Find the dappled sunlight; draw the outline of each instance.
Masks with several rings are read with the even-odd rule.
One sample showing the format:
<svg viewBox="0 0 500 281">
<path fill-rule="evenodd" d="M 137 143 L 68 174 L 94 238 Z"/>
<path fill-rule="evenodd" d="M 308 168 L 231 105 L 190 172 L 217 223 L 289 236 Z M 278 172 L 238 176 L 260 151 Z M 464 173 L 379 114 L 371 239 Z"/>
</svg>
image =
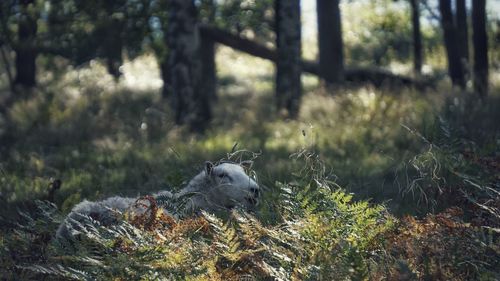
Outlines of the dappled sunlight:
<svg viewBox="0 0 500 281">
<path fill-rule="evenodd" d="M 231 88 L 232 92 L 241 92 L 241 87 L 251 88 L 255 92 L 261 91 L 265 89 L 271 89 L 269 83 L 265 83 L 259 82 L 265 78 L 272 78 L 274 71 L 274 66 L 270 61 L 254 57 L 241 52 L 236 51 L 226 46 L 221 45 L 217 47 L 216 63 L 217 65 L 217 72 L 223 81 L 220 83 L 224 83 L 224 79 L 232 79 L 239 83 L 235 83 L 234 88 Z"/>
<path fill-rule="evenodd" d="M 64 87 L 72 86 L 80 90 L 84 89 L 88 91 L 94 89 L 94 90 L 109 91 L 114 89 L 115 84 L 111 75 L 107 71 L 104 65 L 100 61 L 96 60 L 91 60 L 87 66 L 76 68 L 69 67 L 69 70 L 65 72 L 64 76 L 59 79 L 58 84 Z M 74 90 L 70 92 L 73 95 L 77 95 Z"/>
<path fill-rule="evenodd" d="M 139 57 L 132 60 L 128 60 L 119 68 L 123 75 L 120 80 L 124 87 L 125 87 L 133 91 L 160 91 L 161 87 L 163 86 L 163 82 L 160 76 L 160 72 L 157 60 L 152 54 L 148 54 Z"/>
<path fill-rule="evenodd" d="M 500 163 L 500 59 L 498 15 L 482 1 L 361 1 L 297 0 L 161 1 L 1 0 L 0 5 L 0 275 L 2 280 L 293 280 L 493 280 L 500 275 L 499 223 L 500 219 L 499 173 Z"/>
<path fill-rule="evenodd" d="M 125 177 L 121 167 L 115 174 L 107 174 L 110 167 L 127 163 L 129 157 L 143 164 L 147 161 L 159 162 L 169 165 L 181 161 L 187 166 L 199 159 L 216 159 L 224 156 L 236 143 L 239 147 L 262 153 L 261 167 L 257 167 L 258 171 L 278 175 L 285 174 L 290 165 L 287 161 L 287 155 L 302 149 L 314 149 L 325 158 L 326 162 L 346 185 L 354 187 L 371 179 L 373 187 L 378 184 L 375 179 L 384 175 L 388 169 L 404 159 L 402 151 L 419 142 L 401 125 L 418 130 L 429 119 L 425 116 L 438 109 L 443 99 L 436 98 L 431 104 L 425 97 L 408 90 L 376 89 L 368 86 L 339 90 L 334 95 L 319 89 L 305 92 L 298 120 L 277 121 L 270 82 L 264 77 L 269 73 L 264 62 L 259 61 L 257 65 L 263 64 L 263 69 L 256 67 L 252 73 L 245 75 L 243 66 L 231 72 L 232 66 L 226 62 L 220 69 L 235 78 L 233 84 L 241 89 L 238 94 L 231 84 L 219 86 L 219 95 L 211 127 L 204 136 L 190 135 L 183 127 L 175 126 L 170 118 L 169 108 L 154 108 L 160 95 L 154 88 L 135 88 L 124 78 L 117 84 L 102 77 L 103 66 L 96 62 L 67 74 L 66 79 L 52 87 L 63 92 L 78 89 L 80 94 L 56 95 L 49 104 L 45 104 L 45 113 L 50 129 L 41 129 L 39 134 L 29 137 L 30 143 L 60 143 L 61 136 L 66 139 L 61 153 L 70 152 L 68 156 L 48 161 L 43 168 L 27 168 L 41 174 L 71 164 L 76 170 L 81 161 L 99 161 L 89 182 L 83 183 L 79 181 L 71 186 L 80 185 L 84 193 L 93 196 L 104 193 L 109 194 L 121 189 L 119 186 L 143 181 L 142 176 L 132 179 L 130 174 Z M 40 105 L 36 98 L 16 105 L 12 110 L 13 118 L 26 133 L 33 128 L 33 123 L 40 115 L 36 111 Z M 147 57 L 140 57 L 126 65 L 125 77 L 133 75 L 134 71 L 145 74 L 141 79 L 156 71 L 156 65 Z M 101 180 L 104 175 L 109 181 L 104 190 L 90 186 Z M 111 162 L 96 160 L 113 155 L 123 155 Z M 65 181 L 73 182 L 72 176 L 65 175 Z M 277 159 L 273 153 L 283 155 L 285 159 Z M 161 159 L 155 159 L 154 155 L 163 155 Z M 268 163 L 265 159 L 273 159 L 274 163 Z M 231 56 L 233 54 L 223 54 L 218 57 Z M 418 145 L 411 149 L 418 152 Z"/>
<path fill-rule="evenodd" d="M 306 88 L 298 120 L 280 121 L 277 117 L 271 83 L 266 76 L 272 74 L 265 61 L 243 58 L 239 63 L 263 66 L 252 68 L 252 72 L 246 74 L 244 64 L 239 68 L 222 61 L 218 72 L 232 77 L 233 81 L 227 84 L 221 82 L 211 128 L 203 135 L 192 135 L 182 126 L 176 126 L 172 121 L 169 106 L 158 106 L 160 97 L 154 83 L 137 87 L 128 83 L 134 79 L 144 80 L 158 71 L 157 65 L 147 56 L 127 62 L 124 75 L 133 79 L 123 78 L 116 84 L 104 71 L 104 67 L 98 62 L 67 72 L 63 79 L 47 88 L 47 92 L 59 92 L 47 101 L 37 97 L 17 103 L 11 110 L 12 119 L 16 122 L 19 135 L 26 135 L 18 161 L 24 161 L 39 144 L 63 146 L 51 157 L 42 157 L 32 165 L 23 168 L 24 172 L 39 174 L 58 175 L 65 169 L 75 169 L 70 173 L 60 174 L 69 186 L 78 186 L 82 193 L 89 197 L 101 196 L 121 190 L 138 190 L 148 176 L 156 179 L 146 185 L 149 190 L 160 182 L 166 166 L 182 163 L 181 167 L 188 167 L 200 159 L 220 159 L 235 146 L 262 153 L 257 170 L 265 175 L 263 179 L 272 183 L 274 175 L 284 175 L 293 164 L 288 162 L 288 155 L 303 149 L 313 149 L 320 154 L 338 177 L 341 183 L 356 192 L 357 196 L 383 200 L 390 196 L 398 196 L 398 184 L 385 178 L 396 172 L 390 170 L 420 151 L 424 143 L 409 130 L 424 130 L 434 122 L 434 114 L 439 111 L 447 98 L 455 94 L 443 85 L 436 91 L 448 93 L 437 96 L 432 90 L 423 94 L 410 89 L 377 89 L 371 86 L 348 87 L 331 92 L 313 87 L 317 78 L 311 78 L 311 84 Z M 20 181 L 10 177 L 15 189 L 21 186 L 29 193 L 24 180 Z M 218 55 L 218 60 L 237 55 L 228 49 Z M 61 194 L 60 203 L 70 206 L 76 195 L 65 200 Z M 77 174 L 89 168 L 92 174 L 81 179 Z M 174 168 L 172 180 L 178 183 L 179 170 Z M 49 127 L 37 125 L 41 115 Z M 133 167 L 140 168 L 136 173 L 123 173 Z M 103 177 L 108 179 L 106 185 L 101 184 Z M 157 163 L 153 170 L 148 162 Z M 111 167 L 121 167 L 113 173 Z M 384 189 L 389 193 L 380 193 L 380 188 Z M 86 168 L 79 167 L 84 162 Z"/>
<path fill-rule="evenodd" d="M 105 66 L 101 60 L 91 60 L 88 64 L 75 68 L 71 66 L 65 65 L 66 71 L 59 77 L 52 76 L 40 79 L 48 86 L 47 90 L 59 92 L 55 97 L 68 104 L 74 104 L 81 99 L 81 95 L 94 96 L 109 95 L 117 91 L 127 91 L 131 94 L 137 95 L 154 93 L 159 95 L 160 90 L 163 84 L 159 74 L 159 68 L 156 59 L 151 55 L 144 55 L 131 60 L 126 60 L 120 70 L 122 75 L 117 82 L 108 72 Z"/>
<path fill-rule="evenodd" d="M 305 143 L 293 141 L 300 139 L 300 135 L 308 132 L 313 138 L 309 145 L 316 146 L 320 148 L 337 147 L 342 147 L 348 142 L 380 142 L 389 144 L 384 146 L 390 147 L 390 141 L 402 133 L 401 123 L 414 128 L 420 126 L 422 115 L 435 109 L 436 105 L 426 104 L 422 98 L 420 107 L 416 101 L 409 102 L 409 93 L 402 93 L 397 97 L 393 95 L 383 95 L 383 91 L 365 88 L 354 91 L 349 91 L 340 95 L 332 96 L 309 93 L 315 98 L 305 98 L 301 111 L 301 115 L 298 121 L 290 121 L 284 126 L 280 123 L 271 123 L 279 127 L 269 130 L 274 131 L 274 138 L 270 140 L 272 147 L 283 145 L 291 151 L 299 149 Z M 269 125 L 272 129 L 274 125 Z"/>
<path fill-rule="evenodd" d="M 31 129 L 33 125 L 40 117 L 42 109 L 40 108 L 44 101 L 40 98 L 35 98 L 30 100 L 22 101 L 16 103 L 10 108 L 9 112 L 10 118 L 16 125 L 17 129 L 24 131 Z"/>
</svg>

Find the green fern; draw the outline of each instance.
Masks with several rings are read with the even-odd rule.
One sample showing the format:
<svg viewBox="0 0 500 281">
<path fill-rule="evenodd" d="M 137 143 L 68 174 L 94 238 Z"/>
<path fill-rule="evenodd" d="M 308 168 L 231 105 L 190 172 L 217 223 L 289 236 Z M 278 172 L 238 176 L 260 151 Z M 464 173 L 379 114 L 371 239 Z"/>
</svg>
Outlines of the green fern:
<svg viewBox="0 0 500 281">
<path fill-rule="evenodd" d="M 254 216 L 238 209 L 223 217 L 203 212 L 200 217 L 181 216 L 177 221 L 168 218 L 151 229 L 141 227 L 125 220 L 115 225 L 106 227 L 89 217 L 83 217 L 75 222 L 80 239 L 71 243 L 51 239 L 62 217 L 54 205 L 38 201 L 39 209 L 37 213 L 23 213 L 23 223 L 1 241 L 1 275 L 24 280 L 44 278 L 85 280 L 106 279 L 129 280 L 154 280 L 158 279 L 177 280 L 240 280 L 252 276 L 253 280 L 301 280 L 366 279 L 373 265 L 374 253 L 382 250 L 381 236 L 392 228 L 394 221 L 387 213 L 383 206 L 373 206 L 367 202 L 355 202 L 352 197 L 335 184 L 318 157 L 311 153 L 303 152 L 295 156 L 296 161 L 303 161 L 304 165 L 296 174 L 296 179 L 290 183 L 276 183 L 276 189 L 280 191 L 280 196 L 274 203 L 279 220 L 271 224 L 264 224 L 258 213 Z M 174 214 L 181 214 L 183 198 L 176 201 L 169 197 L 159 195 L 155 203 Z M 34 257 L 35 251 L 44 254 Z"/>
<path fill-rule="evenodd" d="M 485 210 L 496 220 L 500 222 L 500 211 L 493 202 L 500 202 L 500 191 L 495 174 L 495 168 L 490 168 L 480 161 L 483 157 L 474 143 L 464 138 L 460 130 L 444 117 L 439 116 L 434 123 L 433 129 L 425 136 L 408 129 L 426 143 L 426 148 L 411 159 L 398 172 L 405 174 L 406 182 L 402 184 L 402 195 L 410 194 L 418 198 L 418 202 L 426 204 L 433 209 L 447 207 L 447 204 L 457 204 L 452 201 L 458 198 L 463 198 Z M 483 204 L 489 201 L 493 204 Z"/>
</svg>

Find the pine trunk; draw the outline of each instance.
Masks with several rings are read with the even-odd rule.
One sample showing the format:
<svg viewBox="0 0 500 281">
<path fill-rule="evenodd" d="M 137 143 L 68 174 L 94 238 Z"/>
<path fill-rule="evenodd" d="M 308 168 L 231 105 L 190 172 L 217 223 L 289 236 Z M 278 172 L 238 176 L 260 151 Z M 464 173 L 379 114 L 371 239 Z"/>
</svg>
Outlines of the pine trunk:
<svg viewBox="0 0 500 281">
<path fill-rule="evenodd" d="M 169 98 L 171 95 L 171 87 L 169 71 L 168 58 L 168 54 L 165 58 L 161 58 L 159 62 L 160 70 L 160 74 L 163 82 L 162 93 L 162 98 L 165 99 Z"/>
<path fill-rule="evenodd" d="M 15 59 L 16 75 L 14 82 L 15 85 L 20 85 L 26 87 L 34 87 L 36 84 L 36 64 L 37 52 L 35 44 L 37 29 L 37 20 L 28 10 L 29 5 L 34 4 L 34 0 L 21 0 L 20 2 L 21 16 L 19 17 L 18 32 L 18 46 L 15 50 L 16 55 Z"/>
<path fill-rule="evenodd" d="M 202 67 L 201 84 L 201 88 L 204 92 L 204 94 L 210 99 L 206 101 L 213 103 L 216 98 L 216 89 L 217 79 L 216 75 L 215 52 L 215 44 L 211 38 L 205 36 L 201 36 L 201 46 L 200 51 Z"/>
<path fill-rule="evenodd" d="M 422 67 L 423 60 L 422 47 L 422 43 L 420 25 L 420 9 L 419 4 L 420 0 L 410 0 L 412 18 L 413 36 L 413 54 L 414 70 L 416 75 L 420 75 Z"/>
<path fill-rule="evenodd" d="M 467 77 L 469 65 L 469 49 L 468 30 L 467 19 L 466 4 L 466 0 L 456 0 L 456 20 L 457 36 L 459 51 L 460 61 L 462 66 L 462 70 Z"/>
<path fill-rule="evenodd" d="M 204 95 L 200 88 L 200 77 L 202 69 L 200 61 L 200 39 L 196 16 L 198 14 L 193 0 L 169 0 L 169 7 L 168 28 L 166 40 L 169 49 L 168 68 L 167 72 L 170 76 L 170 87 L 172 107 L 175 113 L 175 122 L 178 124 L 184 124 L 188 125 L 191 131 L 202 132 L 211 118 L 211 109 L 208 101 L 208 95 Z"/>
<path fill-rule="evenodd" d="M 200 52 L 202 67 L 201 84 L 201 88 L 208 99 L 207 102 L 213 103 L 216 99 L 217 82 L 216 69 L 215 54 L 216 52 L 215 43 L 211 37 L 204 34 L 200 34 L 201 41 Z M 214 0 L 203 0 L 201 3 L 207 15 L 206 21 L 210 24 L 215 24 L 215 14 L 216 10 Z"/>
<path fill-rule="evenodd" d="M 276 91 L 278 110 L 285 110 L 288 116 L 295 118 L 298 114 L 301 96 L 301 35 L 300 12 L 300 0 L 276 0 L 276 7 L 277 41 L 277 52 Z"/>
<path fill-rule="evenodd" d="M 457 33 L 453 18 L 451 7 L 451 0 L 439 0 L 439 7 L 441 15 L 441 25 L 442 25 L 444 41 L 447 55 L 448 63 L 448 72 L 453 84 L 463 89 L 465 88 L 465 80 L 464 73 L 462 69 L 462 65 L 460 61 L 460 56 L 458 44 Z"/>
<path fill-rule="evenodd" d="M 317 0 L 318 37 L 319 49 L 319 59 L 320 71 L 325 80 L 329 84 L 336 84 L 341 83 L 344 79 L 344 70 L 343 47 L 341 24 L 341 17 L 339 5 L 339 0 Z"/>
<path fill-rule="evenodd" d="M 472 8 L 473 37 L 474 55 L 473 79 L 475 91 L 483 98 L 487 96 L 488 90 L 488 48 L 486 26 L 486 13 L 485 8 L 486 4 L 486 0 L 474 0 Z"/>
<path fill-rule="evenodd" d="M 123 46 L 122 33 L 124 28 L 124 24 L 121 20 L 112 18 L 107 24 L 105 28 L 106 35 L 106 39 L 103 46 L 105 55 L 108 73 L 112 75 L 117 81 L 121 75 L 120 67 L 122 66 L 123 62 L 122 54 Z M 112 13 L 110 12 L 110 18 Z"/>
</svg>

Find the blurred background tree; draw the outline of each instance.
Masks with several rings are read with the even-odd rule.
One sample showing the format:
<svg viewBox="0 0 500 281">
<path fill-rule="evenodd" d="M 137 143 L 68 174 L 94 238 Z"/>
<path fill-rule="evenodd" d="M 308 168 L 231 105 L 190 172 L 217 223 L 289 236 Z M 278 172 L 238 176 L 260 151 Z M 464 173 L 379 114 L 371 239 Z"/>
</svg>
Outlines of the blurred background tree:
<svg viewBox="0 0 500 281">
<path fill-rule="evenodd" d="M 479 0 L 477 1 L 473 1 L 472 11 L 473 33 L 474 59 L 474 71 L 473 75 L 474 81 L 474 90 L 483 98 L 487 95 L 488 91 L 489 75 L 488 64 L 488 37 L 486 27 L 486 0 Z M 496 45 L 498 42 L 498 35 L 496 39 Z"/>
<path fill-rule="evenodd" d="M 39 27 L 38 22 L 40 15 L 40 5 L 33 0 L 24 0 L 22 1 L 3 1 L 1 5 L 1 21 L 2 33 L 1 37 L 2 47 L 6 46 L 12 49 L 15 54 L 15 77 L 9 82 L 15 85 L 20 85 L 28 88 L 36 86 L 36 66 L 35 64 L 38 53 L 37 44 L 37 35 Z M 16 16 L 14 20 L 14 15 Z"/>
<path fill-rule="evenodd" d="M 441 22 L 443 29 L 444 44 L 446 49 L 448 64 L 448 72 L 453 84 L 463 89 L 465 88 L 466 84 L 464 68 L 464 64 L 462 62 L 463 46 L 467 42 L 462 42 L 463 36 L 458 35 L 463 32 L 458 30 L 457 21 L 452 12 L 451 0 L 440 0 L 439 5 L 441 16 Z"/>
<path fill-rule="evenodd" d="M 411 10 L 412 27 L 413 41 L 413 67 L 416 75 L 420 75 L 422 70 L 423 59 L 422 38 L 420 24 L 420 0 L 410 0 Z"/>
<path fill-rule="evenodd" d="M 300 11 L 300 0 L 287 1 L 277 0 L 275 9 L 277 58 L 276 77 L 276 92 L 277 106 L 279 110 L 285 110 L 289 116 L 293 118 L 297 117 L 300 106 L 300 101 L 302 93 L 301 76 L 301 34 Z"/>
<path fill-rule="evenodd" d="M 341 20 L 339 1 L 317 0 L 318 35 L 319 59 L 320 72 L 327 83 L 339 84 L 343 82 L 344 76 L 344 57 Z"/>
<path fill-rule="evenodd" d="M 142 53 L 144 44 L 150 30 L 149 21 L 152 13 L 153 3 L 144 0 L 102 1 L 68 1 L 52 0 L 45 3 L 51 8 L 47 19 L 50 36 L 46 39 L 49 51 L 53 54 L 67 57 L 77 66 L 96 58 L 101 58 L 105 60 L 108 72 L 116 78 L 120 76 L 120 67 L 123 63 L 123 55 L 125 54 L 131 59 Z"/>
<path fill-rule="evenodd" d="M 168 0 L 79 1 L 40 0 L 36 1 L 3 1 L 2 6 L 2 44 L 20 54 L 12 65 L 15 71 L 11 83 L 34 87 L 36 79 L 35 62 L 38 54 L 67 57 L 77 66 L 96 58 L 104 59 L 109 73 L 117 79 L 120 75 L 120 67 L 123 63 L 123 54 L 130 60 L 152 49 L 157 55 L 162 71 L 166 72 L 167 43 L 164 36 L 167 28 Z M 450 1 L 439 1 L 439 12 L 435 8 L 435 2 L 409 1 L 409 13 L 405 1 L 378 0 L 374 1 L 346 2 L 348 14 L 354 9 L 365 11 L 363 15 L 347 21 L 344 27 L 349 32 L 342 37 L 339 3 L 317 1 L 318 17 L 318 30 L 319 70 L 312 70 L 328 81 L 342 80 L 343 58 L 343 44 L 347 47 L 345 56 L 348 65 L 385 66 L 396 61 L 407 62 L 413 55 L 415 72 L 419 73 L 423 53 L 422 42 L 426 41 L 425 48 L 432 52 L 444 45 L 448 54 L 449 72 L 454 84 L 464 87 L 470 67 L 469 60 L 467 8 L 464 0 Z M 199 23 L 215 28 L 265 46 L 275 47 L 274 1 L 246 1 L 228 0 L 215 2 L 201 1 L 196 4 Z M 203 73 L 214 72 L 215 66 L 211 53 L 210 41 L 217 41 L 205 32 L 202 51 L 208 53 L 199 57 L 208 60 L 201 64 L 208 67 Z M 208 83 L 205 89 L 210 89 L 211 95 L 215 96 L 215 74 L 207 75 L 203 83 Z M 443 30 L 445 44 L 440 44 L 435 18 L 440 19 Z M 420 26 L 420 9 L 424 9 L 424 31 Z M 168 75 L 164 74 L 164 84 L 168 85 Z M 272 56 L 266 55 L 268 59 L 277 60 Z"/>
</svg>

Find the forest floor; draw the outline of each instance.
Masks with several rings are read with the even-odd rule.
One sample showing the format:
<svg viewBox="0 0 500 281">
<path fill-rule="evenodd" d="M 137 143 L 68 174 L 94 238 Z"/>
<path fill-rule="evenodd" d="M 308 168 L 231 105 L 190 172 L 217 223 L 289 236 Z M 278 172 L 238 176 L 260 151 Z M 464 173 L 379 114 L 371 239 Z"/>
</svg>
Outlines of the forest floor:
<svg viewBox="0 0 500 281">
<path fill-rule="evenodd" d="M 361 212 L 385 214 L 384 228 L 367 234 L 384 245 L 376 249 L 391 252 L 391 259 L 384 259 L 385 269 L 370 270 L 369 262 L 361 262 L 363 270 L 348 268 L 343 274 L 352 278 L 356 273 L 370 271 L 363 278 L 377 279 L 387 275 L 405 278 L 466 279 L 479 276 L 485 280 L 499 279 L 499 241 L 500 123 L 500 83 L 494 81 L 489 100 L 477 103 L 473 94 L 450 89 L 444 82 L 423 92 L 414 89 L 352 85 L 329 91 L 318 88 L 316 78 L 304 76 L 304 94 L 299 118 L 287 121 L 273 108 L 272 65 L 262 61 L 252 62 L 259 66 L 248 72 L 248 57 L 229 53 L 219 60 L 226 60 L 219 69 L 219 87 L 212 124 L 204 135 L 194 135 L 172 123 L 172 113 L 159 97 L 160 82 L 151 57 L 128 63 L 123 67 L 124 75 L 117 84 L 106 74 L 103 66 L 95 62 L 84 68 L 47 74 L 41 80 L 41 85 L 30 98 L 17 102 L 9 112 L 14 128 L 0 165 L 1 198 L 3 220 L 19 206 L 36 199 L 45 199 L 52 180 L 59 179 L 62 183 L 53 200 L 63 214 L 83 199 L 96 200 L 112 195 L 138 196 L 163 189 L 176 189 L 200 170 L 205 160 L 215 161 L 228 157 L 233 150 L 245 150 L 232 157 L 254 158 L 254 169 L 265 190 L 258 217 L 261 222 L 272 226 L 283 219 L 274 207 L 282 195 L 284 182 L 296 186 L 297 177 L 312 158 L 322 164 L 321 178 L 334 187 L 353 194 L 355 200 L 369 200 L 374 207 L 364 206 Z M 290 274 L 313 276 L 314 269 L 296 266 Z M 446 259 L 452 253 L 458 256 L 470 254 L 474 260 Z M 372 248 L 363 241 L 351 237 L 364 252 Z M 238 272 L 221 270 L 220 276 L 236 276 Z M 320 256 L 315 256 L 316 265 L 325 263 Z M 219 222 L 206 218 L 212 227 Z M 10 240 L 3 238 L 4 251 Z M 319 235 L 319 226 L 310 235 Z M 365 223 L 363 227 L 372 227 L 377 224 Z M 226 265 L 214 264 L 217 270 Z M 354 258 L 369 259 L 364 255 Z M 338 269 L 340 264 L 329 264 Z M 318 276 L 330 276 L 323 272 Z"/>
</svg>

